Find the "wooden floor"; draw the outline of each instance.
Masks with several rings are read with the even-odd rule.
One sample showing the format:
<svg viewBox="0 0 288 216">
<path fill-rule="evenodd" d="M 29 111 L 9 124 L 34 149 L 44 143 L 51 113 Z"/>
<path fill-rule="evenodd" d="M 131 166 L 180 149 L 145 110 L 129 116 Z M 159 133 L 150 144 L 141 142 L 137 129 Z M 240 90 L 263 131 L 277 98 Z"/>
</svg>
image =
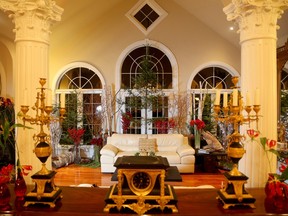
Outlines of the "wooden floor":
<svg viewBox="0 0 288 216">
<path fill-rule="evenodd" d="M 77 186 L 80 184 L 93 184 L 99 186 L 105 187 L 106 186 L 110 186 L 116 183 L 115 181 L 111 181 L 112 174 L 104 174 L 100 172 L 100 167 L 96 168 L 92 168 L 81 166 L 71 164 L 71 165 L 54 170 L 57 172 L 55 179 L 55 184 L 58 186 Z M 181 174 L 182 178 L 182 182 L 169 182 L 169 184 L 173 186 L 186 187 L 196 187 L 208 185 L 216 188 L 220 188 L 223 183 L 224 179 L 223 175 L 219 173 L 196 173 L 190 174 Z"/>
</svg>

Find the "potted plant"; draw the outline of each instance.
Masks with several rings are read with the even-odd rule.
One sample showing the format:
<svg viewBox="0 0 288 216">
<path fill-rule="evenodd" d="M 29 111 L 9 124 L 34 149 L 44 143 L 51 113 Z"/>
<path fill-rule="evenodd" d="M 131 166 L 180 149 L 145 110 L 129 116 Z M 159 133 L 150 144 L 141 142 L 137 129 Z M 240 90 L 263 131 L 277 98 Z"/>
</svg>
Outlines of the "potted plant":
<svg viewBox="0 0 288 216">
<path fill-rule="evenodd" d="M 15 142 L 15 128 L 17 127 L 32 128 L 21 124 L 15 123 L 15 119 L 14 104 L 11 99 L 2 97 L 0 97 L 0 166 L 6 166 L 9 164 L 15 164 L 16 140 Z"/>
</svg>

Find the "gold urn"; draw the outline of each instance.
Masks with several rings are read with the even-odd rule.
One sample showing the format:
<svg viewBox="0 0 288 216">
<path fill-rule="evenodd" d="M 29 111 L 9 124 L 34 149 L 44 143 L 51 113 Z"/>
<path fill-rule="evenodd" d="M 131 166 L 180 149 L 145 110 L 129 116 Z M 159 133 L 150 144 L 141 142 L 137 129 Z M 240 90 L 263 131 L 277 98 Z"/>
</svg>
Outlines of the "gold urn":
<svg viewBox="0 0 288 216">
<path fill-rule="evenodd" d="M 245 153 L 245 150 L 243 146 L 240 142 L 232 142 L 229 146 L 227 150 L 227 154 L 231 160 L 233 164 L 233 167 L 230 173 L 233 176 L 240 176 L 242 175 L 240 171 L 239 173 L 238 167 L 238 163 Z"/>
</svg>

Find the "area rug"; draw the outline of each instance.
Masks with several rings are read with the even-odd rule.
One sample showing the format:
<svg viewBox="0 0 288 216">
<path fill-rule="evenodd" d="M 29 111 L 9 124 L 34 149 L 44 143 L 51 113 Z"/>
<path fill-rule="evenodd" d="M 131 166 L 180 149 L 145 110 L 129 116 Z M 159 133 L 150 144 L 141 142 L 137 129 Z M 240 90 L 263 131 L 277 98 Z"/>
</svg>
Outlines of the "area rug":
<svg viewBox="0 0 288 216">
<path fill-rule="evenodd" d="M 177 167 L 175 166 L 171 166 L 167 169 L 166 178 L 165 176 L 165 181 L 170 182 L 168 181 L 175 182 L 182 182 L 182 178 Z M 117 168 L 116 170 L 113 174 L 111 178 L 111 181 L 115 181 L 119 180 L 117 178 Z"/>
</svg>

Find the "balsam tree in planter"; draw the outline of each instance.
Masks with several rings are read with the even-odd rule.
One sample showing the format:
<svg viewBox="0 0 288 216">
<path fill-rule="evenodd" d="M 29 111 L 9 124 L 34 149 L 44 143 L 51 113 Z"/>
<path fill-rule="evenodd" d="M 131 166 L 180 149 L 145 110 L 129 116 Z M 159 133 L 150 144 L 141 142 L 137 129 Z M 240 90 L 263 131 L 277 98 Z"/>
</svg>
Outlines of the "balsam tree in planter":
<svg viewBox="0 0 288 216">
<path fill-rule="evenodd" d="M 161 104 L 161 98 L 163 97 L 163 93 L 161 88 L 157 80 L 157 76 L 154 65 L 149 57 L 149 46 L 146 46 L 146 54 L 143 58 L 139 65 L 139 67 L 136 73 L 136 77 L 132 80 L 132 84 L 133 88 L 129 88 L 125 89 L 127 97 L 125 101 L 118 101 L 119 104 L 125 105 L 126 111 L 130 111 L 134 118 L 136 112 L 140 110 L 144 110 L 144 115 L 140 120 L 132 119 L 132 123 L 139 125 L 141 124 L 139 121 L 143 122 L 145 129 L 145 135 L 148 131 L 148 125 L 152 123 L 153 119 L 148 117 L 148 111 L 155 109 Z"/>
<path fill-rule="evenodd" d="M 64 120 L 62 124 L 62 133 L 60 141 L 61 144 L 68 144 L 72 145 L 74 144 L 70 137 L 68 133 L 68 129 L 75 128 L 82 128 L 85 130 L 85 134 L 83 136 L 83 144 L 90 144 L 91 138 L 92 140 L 93 131 L 90 130 L 88 121 L 86 117 L 87 116 L 78 110 L 83 108 L 83 103 L 79 99 L 79 92 L 76 91 L 72 93 L 67 95 L 66 96 L 66 114 Z"/>
</svg>

